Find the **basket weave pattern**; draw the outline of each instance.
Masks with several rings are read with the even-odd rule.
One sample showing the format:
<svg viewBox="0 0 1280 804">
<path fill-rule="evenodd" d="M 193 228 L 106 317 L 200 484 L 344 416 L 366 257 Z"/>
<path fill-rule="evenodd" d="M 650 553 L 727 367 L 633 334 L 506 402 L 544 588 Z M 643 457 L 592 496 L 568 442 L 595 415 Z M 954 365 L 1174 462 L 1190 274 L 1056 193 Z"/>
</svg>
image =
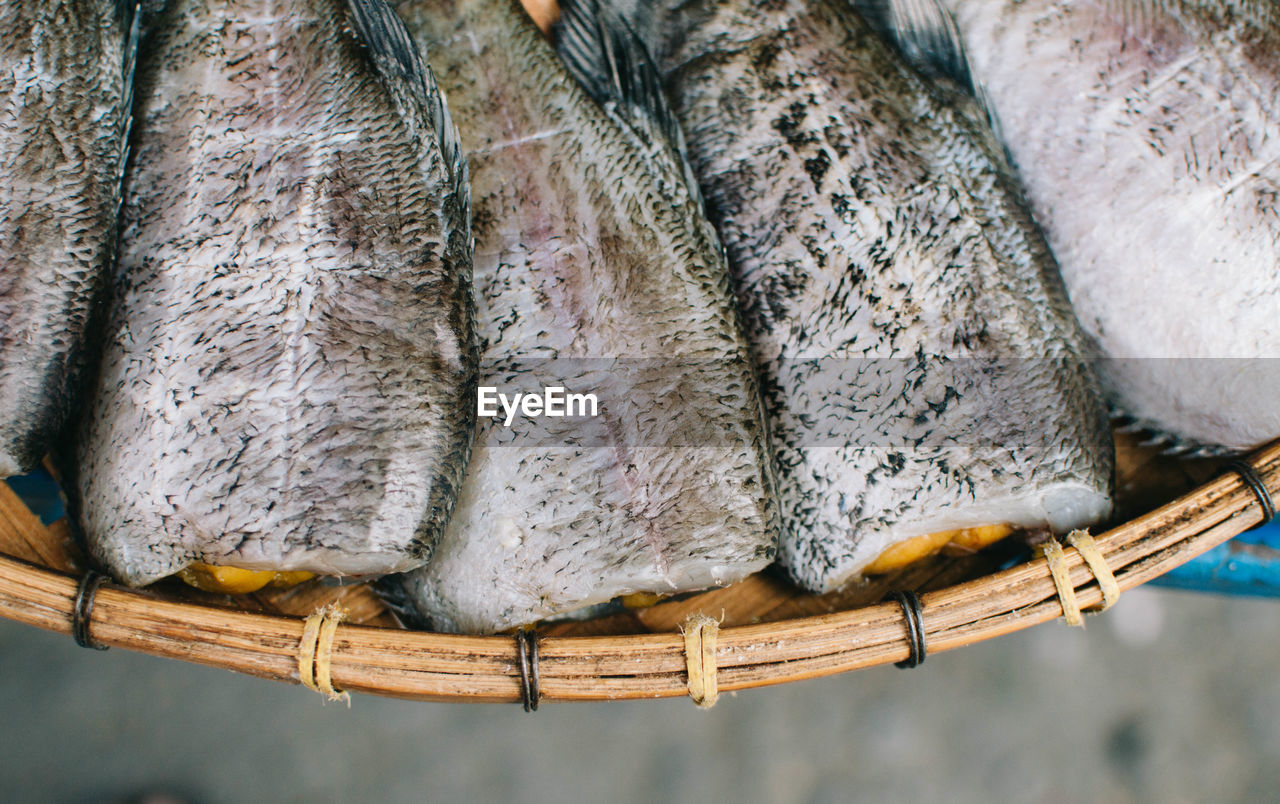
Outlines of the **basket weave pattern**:
<svg viewBox="0 0 1280 804">
<path fill-rule="evenodd" d="M 347 597 L 352 614 L 333 636 L 329 671 L 337 689 L 418 700 L 521 701 L 522 685 L 516 639 L 509 636 L 465 636 L 406 631 L 390 627 L 385 615 L 363 590 Z M 305 622 L 297 616 L 242 611 L 107 584 L 97 594 L 91 616 L 92 637 L 96 643 L 225 668 L 278 681 L 299 682 L 298 655 Z M 719 631 L 715 649 L 716 681 L 721 692 L 813 678 L 906 659 L 910 651 L 902 607 L 890 601 L 831 613 L 754 623 L 735 613 Z M 1254 491 L 1239 477 L 1228 473 L 1165 505 L 1094 537 L 1122 591 L 1137 586 L 1222 543 L 1262 521 L 1262 510 Z M 684 637 L 674 629 L 668 632 L 595 636 L 544 636 L 539 643 L 539 691 L 542 702 L 670 697 L 689 694 Z M 1062 616 L 1063 610 L 1044 558 L 921 594 L 923 625 L 930 655 L 1008 633 Z M 0 546 L 29 560 L 0 555 L 0 616 L 69 635 L 78 578 L 72 571 L 74 547 L 56 526 L 33 536 L 33 516 L 10 500 L 0 502 Z M 1079 552 L 1067 547 L 1066 560 L 1080 607 L 1099 605 L 1103 595 Z M 1250 458 L 1259 478 L 1274 495 L 1280 487 L 1280 445 L 1273 445 Z M 681 614 L 699 610 L 713 617 L 721 613 L 714 606 L 736 594 L 732 587 L 679 603 Z M 322 600 L 293 599 L 292 606 L 318 608 Z"/>
</svg>

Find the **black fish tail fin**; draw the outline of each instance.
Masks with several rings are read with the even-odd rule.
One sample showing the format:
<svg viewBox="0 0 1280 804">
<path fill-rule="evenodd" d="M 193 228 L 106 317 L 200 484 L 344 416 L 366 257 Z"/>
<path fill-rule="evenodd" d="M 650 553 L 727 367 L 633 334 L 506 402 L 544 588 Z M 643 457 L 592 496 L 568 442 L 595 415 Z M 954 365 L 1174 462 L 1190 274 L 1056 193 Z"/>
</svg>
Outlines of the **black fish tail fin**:
<svg viewBox="0 0 1280 804">
<path fill-rule="evenodd" d="M 467 162 L 443 94 L 400 17 L 385 0 L 347 0 L 352 30 L 363 44 L 372 64 L 390 90 L 398 97 L 418 126 L 431 133 L 442 157 L 445 171 L 454 194 L 460 203 L 459 213 L 465 218 L 457 222 L 463 235 L 470 241 L 470 188 Z"/>
<path fill-rule="evenodd" d="M 684 137 L 679 124 L 667 101 L 660 76 L 645 46 L 627 22 L 602 5 L 599 0 L 563 0 L 559 22 L 553 27 L 553 44 L 563 63 L 584 90 L 629 131 L 647 145 L 660 145 L 668 150 L 680 166 L 690 194 L 702 205 L 697 182 L 688 160 Z"/>
<path fill-rule="evenodd" d="M 404 627 L 411 630 L 430 630 L 433 626 L 429 619 L 423 615 L 414 602 L 414 595 L 408 587 L 409 574 L 394 574 L 381 577 L 373 581 L 370 585 L 395 619 Z"/>
<path fill-rule="evenodd" d="M 906 58 L 918 68 L 933 74 L 945 75 L 971 91 L 975 86 L 967 55 L 953 15 L 936 0 L 852 0 L 854 7 L 869 25 L 888 40 L 894 43 Z"/>
<path fill-rule="evenodd" d="M 142 11 L 138 0 L 116 0 L 116 20 L 124 36 L 121 67 L 123 80 L 121 104 L 122 112 L 119 134 L 122 144 L 115 175 L 115 186 L 113 204 L 114 219 L 118 220 L 123 197 L 124 178 L 129 157 L 133 118 L 134 83 L 141 32 Z"/>
<path fill-rule="evenodd" d="M 1194 440 L 1171 431 L 1154 420 L 1129 413 L 1116 399 L 1108 399 L 1108 412 L 1112 428 L 1117 432 L 1138 437 L 1138 447 L 1148 448 L 1157 447 L 1162 455 L 1186 459 L 1217 458 L 1238 455 L 1242 451 Z"/>
<path fill-rule="evenodd" d="M 852 0 L 854 7 L 867 23 L 885 39 L 896 46 L 900 53 L 916 68 L 927 75 L 945 77 L 955 82 L 977 100 L 994 128 L 999 131 L 998 122 L 988 101 L 983 86 L 976 80 L 954 16 L 939 0 Z"/>
<path fill-rule="evenodd" d="M 124 34 L 122 57 L 122 72 L 124 79 L 124 91 L 123 95 L 127 108 L 131 108 L 133 93 L 133 80 L 136 67 L 138 50 L 141 38 L 142 12 L 140 0 L 116 0 L 115 13 L 119 28 Z"/>
</svg>

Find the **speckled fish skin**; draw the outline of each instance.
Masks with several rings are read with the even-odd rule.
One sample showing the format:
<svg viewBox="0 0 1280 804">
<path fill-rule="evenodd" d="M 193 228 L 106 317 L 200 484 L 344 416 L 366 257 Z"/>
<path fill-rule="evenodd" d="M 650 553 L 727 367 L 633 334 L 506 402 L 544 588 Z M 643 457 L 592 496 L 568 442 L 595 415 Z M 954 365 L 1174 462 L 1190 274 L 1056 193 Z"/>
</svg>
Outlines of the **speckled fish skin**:
<svg viewBox="0 0 1280 804">
<path fill-rule="evenodd" d="M 1280 6 L 1270 1 L 1167 2 L 1030 0 L 1011 2 L 949 0 L 976 84 L 982 89 L 1056 256 L 1076 313 L 1109 359 L 1102 364 L 1105 384 L 1117 407 L 1145 427 L 1169 435 L 1176 447 L 1203 445 L 1247 450 L 1280 435 L 1280 186 Z"/>
<path fill-rule="evenodd" d="M 601 416 L 586 425 L 519 430 L 482 417 L 474 458 L 441 546 L 428 566 L 405 577 L 402 591 L 436 630 L 491 632 L 574 612 L 631 592 L 669 593 L 728 583 L 765 567 L 773 558 L 777 527 L 761 405 L 721 250 L 686 180 L 685 167 L 652 123 L 619 98 L 608 111 L 580 88 L 515 0 L 409 1 L 397 4 L 450 98 L 473 171 L 478 319 L 486 365 L 515 367 L 501 391 L 530 390 L 526 358 L 546 358 L 545 375 L 574 392 L 599 394 Z M 687 362 L 697 374 L 670 368 Z"/>
<path fill-rule="evenodd" d="M 189 2 L 172 2 L 149 30 L 151 44 L 139 68 L 135 154 L 127 181 L 119 265 L 101 375 L 80 443 L 78 507 L 93 554 L 121 582 L 144 585 L 194 562 L 263 570 L 304 570 L 330 576 L 404 571 L 425 561 L 449 514 L 473 439 L 476 350 L 470 283 L 471 254 L 466 172 L 447 113 L 413 50 L 387 51 L 395 26 L 385 28 L 382 47 L 352 33 L 359 8 L 373 21 L 400 23 L 382 2 Z"/>
<path fill-rule="evenodd" d="M 939 531 L 997 523 L 1060 530 L 1090 524 L 1108 513 L 1112 458 L 1110 440 L 1079 330 L 1055 277 L 1051 256 L 1024 208 L 996 142 L 975 107 L 956 90 L 927 82 L 898 59 L 842 1 L 683 2 L 644 7 L 636 23 L 658 36 L 654 43 L 711 215 L 726 245 L 759 363 L 777 452 L 783 528 L 779 560 L 799 583 L 818 592 L 839 587 L 894 542 Z"/>
<path fill-rule="evenodd" d="M 129 89 L 135 44 L 132 5 L 111 0 L 0 1 L 0 478 L 31 470 L 47 452 L 71 410 L 86 356 L 85 336 L 112 258 L 129 119 Z"/>
</svg>

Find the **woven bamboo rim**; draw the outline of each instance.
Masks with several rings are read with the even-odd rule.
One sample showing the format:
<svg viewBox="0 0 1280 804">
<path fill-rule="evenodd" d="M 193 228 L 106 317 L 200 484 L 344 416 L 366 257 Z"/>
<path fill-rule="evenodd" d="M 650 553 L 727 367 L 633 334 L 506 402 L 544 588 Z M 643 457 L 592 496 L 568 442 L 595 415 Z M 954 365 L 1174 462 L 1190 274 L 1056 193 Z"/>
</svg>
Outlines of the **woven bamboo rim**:
<svg viewBox="0 0 1280 804">
<path fill-rule="evenodd" d="M 161 599 L 148 593 L 106 585 L 98 592 L 92 614 L 92 636 L 100 644 L 229 669 L 263 678 L 299 683 L 298 654 L 304 627 L 302 618 L 251 613 Z M 491 702 L 521 701 L 522 686 L 516 640 L 509 636 L 460 636 L 343 624 L 333 638 L 330 670 L 334 686 L 343 690 L 416 700 Z M 910 652 L 901 606 L 885 602 L 831 614 L 720 629 L 714 654 L 719 691 L 729 691 L 808 679 L 905 660 Z M 1263 512 L 1254 491 L 1237 475 L 1223 475 L 1174 501 L 1094 538 L 1122 591 L 1133 588 L 1230 539 L 1261 521 Z M 622 636 L 546 637 L 539 642 L 540 695 L 543 702 L 675 697 L 688 694 L 686 642 L 679 632 Z M 920 596 L 929 654 L 982 641 L 1054 619 L 1064 613 L 1044 558 Z M 78 578 L 0 555 L 0 617 L 70 635 Z M 1068 550 L 1067 563 L 1079 606 L 1087 608 L 1102 602 L 1100 588 L 1078 552 Z M 1256 454 L 1250 461 L 1268 490 L 1280 489 L 1280 447 L 1278 443 Z"/>
</svg>

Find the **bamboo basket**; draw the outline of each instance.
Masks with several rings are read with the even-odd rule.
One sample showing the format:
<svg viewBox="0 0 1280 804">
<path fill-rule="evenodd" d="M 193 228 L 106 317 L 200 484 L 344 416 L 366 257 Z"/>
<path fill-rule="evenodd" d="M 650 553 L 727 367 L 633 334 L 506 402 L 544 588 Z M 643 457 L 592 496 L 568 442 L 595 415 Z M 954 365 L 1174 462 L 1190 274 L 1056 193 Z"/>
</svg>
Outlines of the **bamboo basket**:
<svg viewBox="0 0 1280 804">
<path fill-rule="evenodd" d="M 907 606 L 880 602 L 892 590 L 921 590 L 920 624 L 929 653 L 950 650 L 1061 617 L 1064 607 L 1044 557 L 1000 570 L 995 568 L 1008 557 L 987 552 L 965 557 L 939 557 L 830 595 L 806 595 L 769 571 L 723 589 L 591 621 L 543 626 L 529 667 L 528 636 L 462 636 L 402 630 L 367 587 L 327 587 L 317 582 L 235 598 L 212 595 L 167 582 L 139 591 L 104 584 L 96 594 L 87 624 L 94 643 L 229 669 L 264 678 L 300 684 L 305 666 L 299 655 L 316 649 L 313 611 L 340 604 L 348 614 L 325 643 L 331 688 L 416 700 L 536 703 L 682 696 L 690 693 L 694 658 L 679 627 L 692 615 L 706 614 L 719 622 L 702 656 L 714 693 L 809 679 L 907 659 L 913 651 Z M 1221 474 L 1215 461 L 1170 461 L 1118 434 L 1117 500 L 1122 521 L 1094 538 L 1121 591 L 1142 584 L 1261 522 L 1264 513 L 1257 492 L 1236 473 Z M 64 519 L 46 527 L 5 484 L 0 483 L 0 617 L 70 635 L 78 585 L 87 566 Z M 1077 550 L 1066 549 L 1066 565 L 1078 604 L 1085 609 L 1103 601 L 1099 583 Z M 1280 487 L 1279 442 L 1247 458 L 1271 495 Z M 529 701 L 530 670 L 536 687 Z"/>
</svg>

